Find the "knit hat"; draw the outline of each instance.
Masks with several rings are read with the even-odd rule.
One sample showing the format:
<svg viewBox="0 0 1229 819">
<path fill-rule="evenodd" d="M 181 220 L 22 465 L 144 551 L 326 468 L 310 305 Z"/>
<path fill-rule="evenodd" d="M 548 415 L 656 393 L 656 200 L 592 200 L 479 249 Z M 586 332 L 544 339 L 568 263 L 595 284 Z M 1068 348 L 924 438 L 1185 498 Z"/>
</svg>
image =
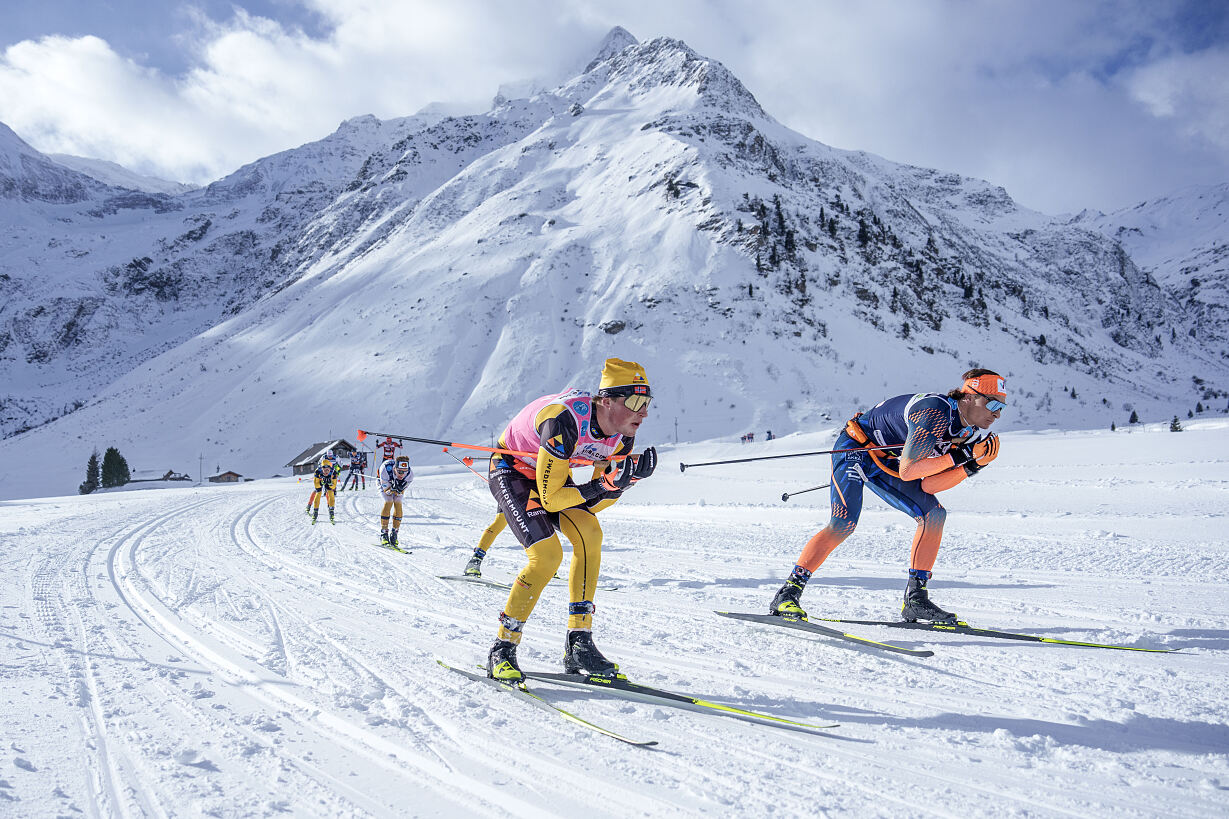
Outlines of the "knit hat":
<svg viewBox="0 0 1229 819">
<path fill-rule="evenodd" d="M 644 395 L 652 395 L 644 369 L 640 364 L 615 358 L 609 358 L 605 362 L 602 372 L 598 393 L 599 396 L 611 396 L 639 394 Z"/>
</svg>

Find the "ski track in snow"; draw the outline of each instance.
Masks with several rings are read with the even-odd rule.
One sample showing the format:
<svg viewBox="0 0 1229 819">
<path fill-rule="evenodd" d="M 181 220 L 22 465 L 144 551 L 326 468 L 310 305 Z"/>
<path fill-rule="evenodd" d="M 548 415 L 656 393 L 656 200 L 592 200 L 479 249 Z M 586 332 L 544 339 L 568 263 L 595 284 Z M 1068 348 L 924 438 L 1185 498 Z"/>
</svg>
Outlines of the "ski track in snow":
<svg viewBox="0 0 1229 819">
<path fill-rule="evenodd" d="M 849 625 L 847 631 L 936 654 L 920 659 L 716 617 L 712 610 L 761 611 L 827 510 L 822 492 L 781 505 L 779 492 L 811 484 L 823 465 L 782 462 L 677 474 L 671 460 L 717 458 L 700 446 L 666 454 L 660 472 L 604 515 L 603 580 L 621 587 L 598 595 L 595 628 L 601 646 L 637 681 L 789 719 L 841 725 L 814 735 L 540 684 L 531 687 L 549 701 L 633 737 L 660 740 L 653 750 L 624 746 L 438 667 L 433 658 L 470 666 L 483 661 L 505 592 L 437 578 L 459 571 L 495 508 L 483 484 L 468 472 L 426 471 L 406 499 L 401 554 L 379 548 L 375 489 L 338 495 L 336 527 L 303 516 L 308 484 L 285 479 L 238 485 L 19 501 L 0 504 L 0 726 L 0 815 L 172 816 L 181 814 L 350 816 L 461 815 L 866 815 L 1223 816 L 1229 809 L 1229 617 L 1223 583 L 1229 558 L 1223 534 L 1229 427 L 1211 425 L 1184 433 L 1121 436 L 1108 448 L 1056 433 L 1006 437 L 1002 462 L 942 498 L 951 511 L 933 589 L 937 600 L 976 624 L 1069 639 L 1183 649 L 1171 655 L 1088 649 Z M 869 496 L 860 528 L 815 577 L 802 601 L 815 616 L 890 619 L 898 603 L 912 523 Z M 556 580 L 541 597 L 519 655 L 526 669 L 558 669 L 567 585 Z M 485 561 L 484 576 L 507 582 L 522 565 L 520 550 L 504 532 Z"/>
</svg>

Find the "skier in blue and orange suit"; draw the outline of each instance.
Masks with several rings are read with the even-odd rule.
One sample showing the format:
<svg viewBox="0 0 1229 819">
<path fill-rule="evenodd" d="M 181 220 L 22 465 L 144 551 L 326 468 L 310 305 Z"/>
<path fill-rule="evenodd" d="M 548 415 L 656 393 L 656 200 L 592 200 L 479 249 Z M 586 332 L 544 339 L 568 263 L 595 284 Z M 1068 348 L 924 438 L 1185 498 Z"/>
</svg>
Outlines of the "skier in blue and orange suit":
<svg viewBox="0 0 1229 819">
<path fill-rule="evenodd" d="M 788 579 L 770 603 L 770 614 L 807 619 L 799 600 L 808 580 L 833 550 L 855 531 L 862 507 L 864 486 L 869 488 L 891 506 L 912 516 L 917 523 L 910 556 L 909 578 L 902 607 L 902 618 L 907 621 L 955 622 L 956 616 L 930 602 L 926 587 L 938 554 L 946 514 L 935 493 L 950 489 L 992 462 L 999 453 L 999 438 L 988 430 L 1006 407 L 1005 380 L 992 370 L 977 368 L 964 373 L 962 386 L 944 395 L 935 393 L 895 396 L 852 418 L 836 442 L 837 452 L 832 455 L 831 518 L 827 526 L 808 541 Z M 876 452 L 868 447 L 891 447 Z"/>
<path fill-rule="evenodd" d="M 618 499 L 626 488 L 653 473 L 658 456 L 650 446 L 637 458 L 630 457 L 636 432 L 648 413 L 651 391 L 643 368 L 638 363 L 607 358 L 596 397 L 578 387 L 535 399 L 512 420 L 499 439 L 500 448 L 534 455 L 494 454 L 491 459 L 489 487 L 508 526 L 525 549 L 528 562 L 515 581 L 499 619 L 498 636 L 488 655 L 487 675 L 500 680 L 523 679 L 515 656 L 525 623 L 562 560 L 561 530 L 573 546 L 569 580 L 569 613 L 564 655 L 565 672 L 614 675 L 619 667 L 604 657 L 593 643 L 591 629 L 603 534 L 595 513 Z M 592 479 L 578 485 L 572 480 L 571 459 L 593 462 Z"/>
</svg>

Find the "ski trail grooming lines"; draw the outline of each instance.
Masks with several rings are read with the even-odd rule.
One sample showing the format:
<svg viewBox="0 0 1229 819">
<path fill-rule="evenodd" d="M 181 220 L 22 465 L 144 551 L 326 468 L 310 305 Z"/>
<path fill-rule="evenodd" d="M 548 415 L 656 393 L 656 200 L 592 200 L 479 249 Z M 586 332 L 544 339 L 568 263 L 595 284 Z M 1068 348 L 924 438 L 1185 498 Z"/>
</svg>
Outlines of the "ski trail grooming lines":
<svg viewBox="0 0 1229 819">
<path fill-rule="evenodd" d="M 720 611 L 715 611 L 720 616 L 763 624 L 793 629 L 841 640 L 871 648 L 918 657 L 931 657 L 935 653 L 931 650 L 913 649 L 876 641 L 823 626 L 795 617 L 779 615 L 766 615 Z"/>
<path fill-rule="evenodd" d="M 638 684 L 630 681 L 622 674 L 612 676 L 525 672 L 527 679 L 587 690 L 598 689 L 618 697 L 659 705 L 669 706 L 711 715 L 730 717 L 748 722 L 810 733 L 838 727 L 838 724 L 820 725 L 805 723 L 725 705 L 658 688 Z"/>
<path fill-rule="evenodd" d="M 642 741 L 632 739 L 616 732 L 590 722 L 564 709 L 557 707 L 529 690 L 523 683 L 506 683 L 488 677 L 484 674 L 452 666 L 437 658 L 437 663 L 445 668 L 467 677 L 472 680 L 494 686 L 539 708 L 554 713 L 575 724 L 622 742 L 639 747 L 654 746 L 658 744 L 656 740 Z"/>
<path fill-rule="evenodd" d="M 940 623 L 843 619 L 829 618 L 816 618 L 830 622 L 908 629 L 917 629 L 1001 639 L 1083 647 L 1155 653 L 1178 653 L 1180 649 L 1136 647 L 1085 641 L 1076 641 L 1045 637 L 1031 634 L 978 628 L 960 620 L 955 623 Z"/>
</svg>

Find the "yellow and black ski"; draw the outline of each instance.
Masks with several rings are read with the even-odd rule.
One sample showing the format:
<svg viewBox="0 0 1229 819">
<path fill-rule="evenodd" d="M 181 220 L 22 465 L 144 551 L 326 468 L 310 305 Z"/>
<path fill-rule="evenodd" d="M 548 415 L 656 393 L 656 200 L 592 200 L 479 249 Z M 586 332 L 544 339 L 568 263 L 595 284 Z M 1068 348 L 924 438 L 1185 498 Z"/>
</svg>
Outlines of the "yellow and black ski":
<svg viewBox="0 0 1229 819">
<path fill-rule="evenodd" d="M 554 673 L 524 672 L 530 680 L 589 690 L 598 689 L 619 697 L 660 705 L 670 706 L 712 715 L 724 716 L 751 722 L 810 733 L 814 733 L 838 727 L 838 724 L 818 725 L 796 721 L 759 712 L 747 710 L 629 681 L 625 675 L 610 676 Z"/>
<path fill-rule="evenodd" d="M 436 576 L 440 579 L 461 582 L 467 582 L 490 587 L 497 588 L 503 590 L 511 590 L 512 586 L 508 584 L 490 580 L 478 575 L 448 575 L 446 576 Z M 598 585 L 597 589 L 603 591 L 615 591 L 619 589 L 619 586 L 611 585 Z"/>
<path fill-rule="evenodd" d="M 916 629 L 1000 639 L 1035 642 L 1063 645 L 1156 653 L 1174 653 L 1180 649 L 1137 647 L 1085 641 L 1076 641 L 1045 637 L 1038 635 L 979 628 L 971 626 L 967 622 L 945 623 L 861 620 L 828 618 L 817 618 L 828 622 L 832 622 L 906 629 Z"/>
<path fill-rule="evenodd" d="M 721 616 L 774 626 L 793 629 L 846 641 L 869 648 L 904 654 L 917 657 L 931 657 L 935 652 L 924 649 L 913 649 L 873 640 L 826 627 L 800 618 L 786 615 L 766 615 L 720 611 L 714 612 Z"/>
<path fill-rule="evenodd" d="M 476 681 L 491 685 L 517 697 L 541 709 L 553 712 L 567 720 L 593 731 L 631 745 L 643 747 L 658 745 L 656 740 L 642 741 L 634 740 L 616 732 L 590 722 L 545 700 L 528 689 L 523 682 L 505 682 L 488 677 L 484 674 L 453 666 L 437 658 L 437 663 L 443 667 Z"/>
</svg>

